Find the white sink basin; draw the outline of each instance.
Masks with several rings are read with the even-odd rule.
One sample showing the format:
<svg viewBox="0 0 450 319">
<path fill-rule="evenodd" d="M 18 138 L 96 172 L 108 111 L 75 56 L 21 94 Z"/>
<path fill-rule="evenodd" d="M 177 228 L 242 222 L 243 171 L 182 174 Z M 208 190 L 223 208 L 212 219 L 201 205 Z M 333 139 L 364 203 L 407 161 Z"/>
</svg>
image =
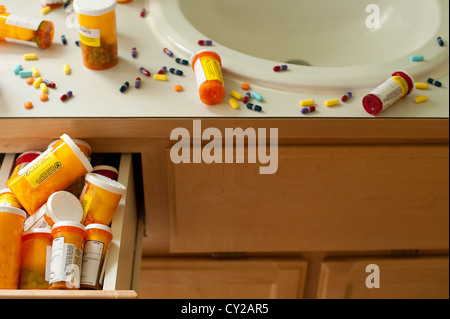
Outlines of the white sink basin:
<svg viewBox="0 0 450 319">
<path fill-rule="evenodd" d="M 414 76 L 422 76 L 448 63 L 448 43 L 441 48 L 435 39 L 439 36 L 448 40 L 449 18 L 449 0 L 338 0 L 276 0 L 150 0 L 151 23 L 161 40 L 178 54 L 188 59 L 193 53 L 206 48 L 214 50 L 221 56 L 226 77 L 283 90 L 315 91 L 371 88 L 388 78 L 394 71 L 403 70 Z M 374 28 L 365 21 L 376 22 L 377 11 L 366 11 L 374 3 L 379 9 L 379 28 Z M 272 70 L 274 65 L 288 64 L 289 71 L 276 73 Z M 196 42 L 207 39 L 214 40 L 214 47 L 202 47 Z M 420 63 L 409 61 L 412 55 L 424 55 L 425 61 Z"/>
</svg>

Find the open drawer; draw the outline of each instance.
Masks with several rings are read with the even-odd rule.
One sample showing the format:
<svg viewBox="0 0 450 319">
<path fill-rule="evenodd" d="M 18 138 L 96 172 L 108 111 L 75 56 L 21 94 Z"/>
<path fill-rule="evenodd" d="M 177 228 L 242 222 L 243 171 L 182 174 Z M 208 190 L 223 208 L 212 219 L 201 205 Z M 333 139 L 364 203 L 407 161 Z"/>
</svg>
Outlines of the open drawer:
<svg viewBox="0 0 450 319">
<path fill-rule="evenodd" d="M 98 291 L 82 290 L 0 290 L 0 298 L 56 298 L 60 299 L 89 298 L 104 298 L 108 299 L 120 298 L 122 299 L 137 298 L 137 285 L 139 277 L 139 273 L 141 256 L 141 244 L 143 227 L 143 223 L 139 216 L 136 197 L 134 173 L 133 168 L 133 159 L 131 154 L 121 154 L 120 159 L 118 182 L 126 186 L 127 190 L 126 195 L 123 196 L 115 213 L 111 226 L 113 234 L 113 239 L 109 247 L 108 256 L 106 262 L 106 266 L 103 290 Z M 14 154 L 7 154 L 0 156 L 0 185 L 4 185 L 10 174 L 16 155 Z"/>
</svg>

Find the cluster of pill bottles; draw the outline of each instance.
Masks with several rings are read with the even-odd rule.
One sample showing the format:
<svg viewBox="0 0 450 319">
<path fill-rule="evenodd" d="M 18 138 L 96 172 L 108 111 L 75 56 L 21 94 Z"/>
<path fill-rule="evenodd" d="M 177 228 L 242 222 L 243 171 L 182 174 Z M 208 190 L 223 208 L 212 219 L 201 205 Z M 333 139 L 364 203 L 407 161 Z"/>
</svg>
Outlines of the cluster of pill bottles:
<svg viewBox="0 0 450 319">
<path fill-rule="evenodd" d="M 52 142 L 45 151 L 28 151 L 19 155 L 4 188 L 0 190 L 0 289 L 102 289 L 107 261 L 107 251 L 113 239 L 111 224 L 115 212 L 121 199 L 126 194 L 126 187 L 118 182 L 118 165 L 91 165 L 91 146 L 83 140 L 73 139 L 64 133 L 58 140 Z"/>
</svg>

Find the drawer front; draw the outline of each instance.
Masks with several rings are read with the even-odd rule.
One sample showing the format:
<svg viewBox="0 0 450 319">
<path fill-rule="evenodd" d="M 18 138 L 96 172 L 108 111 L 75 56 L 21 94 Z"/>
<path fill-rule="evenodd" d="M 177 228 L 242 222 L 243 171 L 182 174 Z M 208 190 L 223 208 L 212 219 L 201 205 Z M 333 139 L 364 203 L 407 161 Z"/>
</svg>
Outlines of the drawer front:
<svg viewBox="0 0 450 319">
<path fill-rule="evenodd" d="M 104 286 L 102 291 L 54 291 L 38 290 L 34 291 L 24 290 L 0 290 L 0 298 L 116 298 L 137 298 L 137 287 L 135 278 L 139 276 L 139 266 L 141 255 L 141 251 L 135 248 L 140 246 L 141 238 L 136 234 L 141 234 L 140 230 L 143 226 L 142 221 L 138 218 L 134 179 L 133 162 L 131 154 L 121 154 L 120 161 L 118 182 L 127 187 L 126 195 L 122 197 L 111 224 L 113 235 L 113 239 L 109 246 L 105 272 Z M 5 154 L 0 170 L 0 185 L 4 185 L 9 175 L 14 164 L 15 154 Z"/>
<path fill-rule="evenodd" d="M 144 258 L 141 264 L 139 294 L 139 298 L 154 299 L 238 299 L 264 299 L 275 298 L 292 299 L 301 298 L 303 294 L 307 263 L 298 259 L 261 259 L 255 258 L 243 260 L 219 260 L 200 258 Z"/>
<path fill-rule="evenodd" d="M 344 299 L 429 299 L 449 299 L 449 257 L 434 258 L 373 259 L 353 259 L 329 261 L 322 262 L 321 273 L 317 298 Z M 366 269 L 370 265 L 377 265 L 378 271 L 372 266 Z M 366 284 L 366 279 L 369 283 L 369 289 Z M 376 279 L 377 271 L 380 276 Z M 376 284 L 376 287 L 371 287 Z"/>
<path fill-rule="evenodd" d="M 448 145 L 385 145 L 357 146 L 323 146 L 279 147 L 278 170 L 274 175 L 259 175 L 260 164 L 173 164 L 168 157 L 169 181 L 170 252 L 265 252 L 328 251 L 412 249 L 448 249 L 449 239 L 449 220 Z"/>
</svg>

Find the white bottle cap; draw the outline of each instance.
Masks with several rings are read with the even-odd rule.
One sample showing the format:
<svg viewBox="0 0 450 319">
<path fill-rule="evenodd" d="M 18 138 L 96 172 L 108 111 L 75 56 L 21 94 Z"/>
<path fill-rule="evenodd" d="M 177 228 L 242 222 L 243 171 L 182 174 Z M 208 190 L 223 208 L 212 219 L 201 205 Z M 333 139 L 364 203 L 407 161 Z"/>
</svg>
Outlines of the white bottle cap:
<svg viewBox="0 0 450 319">
<path fill-rule="evenodd" d="M 80 223 L 83 217 L 83 209 L 81 204 L 79 200 L 72 194 L 68 192 L 64 191 L 60 191 L 54 193 L 48 198 L 46 206 L 46 213 L 48 217 L 52 219 L 55 223 L 63 221 L 70 221 Z"/>
</svg>

